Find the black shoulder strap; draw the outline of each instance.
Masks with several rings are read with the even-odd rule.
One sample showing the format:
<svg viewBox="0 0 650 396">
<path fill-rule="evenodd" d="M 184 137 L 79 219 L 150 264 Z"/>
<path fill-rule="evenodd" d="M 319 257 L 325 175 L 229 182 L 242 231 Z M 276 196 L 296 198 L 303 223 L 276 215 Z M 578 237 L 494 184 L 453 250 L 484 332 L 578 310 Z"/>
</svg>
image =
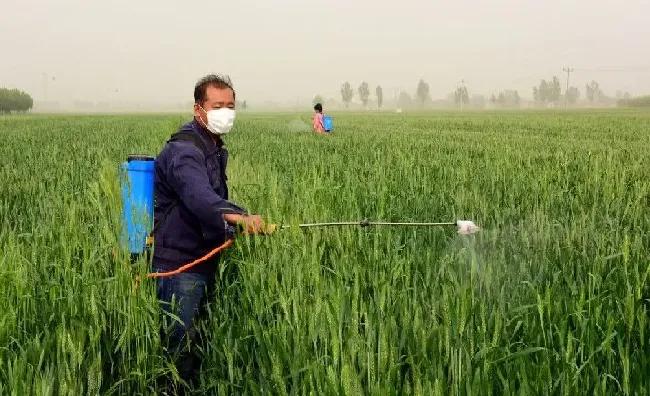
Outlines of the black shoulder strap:
<svg viewBox="0 0 650 396">
<path fill-rule="evenodd" d="M 195 133 L 188 131 L 181 130 L 181 131 L 174 133 L 167 142 L 167 143 L 175 141 L 191 141 L 197 148 L 203 152 L 204 155 L 207 159 L 208 152 L 208 148 L 203 140 Z M 155 223 L 153 228 L 150 233 L 151 238 L 174 207 L 179 203 L 177 199 L 171 203 L 165 211 L 160 221 Z"/>
<path fill-rule="evenodd" d="M 175 141 L 191 141 L 195 146 L 201 150 L 206 158 L 208 153 L 208 148 L 203 139 L 195 133 L 189 131 L 185 131 L 181 130 L 171 136 L 167 143 Z"/>
</svg>

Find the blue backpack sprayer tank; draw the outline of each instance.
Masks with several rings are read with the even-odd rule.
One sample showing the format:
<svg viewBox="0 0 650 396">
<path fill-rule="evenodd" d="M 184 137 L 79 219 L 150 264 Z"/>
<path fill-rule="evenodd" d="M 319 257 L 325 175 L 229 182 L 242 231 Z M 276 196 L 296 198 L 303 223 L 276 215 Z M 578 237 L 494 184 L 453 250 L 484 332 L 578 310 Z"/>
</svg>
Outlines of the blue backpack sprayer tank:
<svg viewBox="0 0 650 396">
<path fill-rule="evenodd" d="M 323 126 L 324 130 L 328 132 L 332 132 L 334 128 L 333 125 L 332 117 L 328 115 L 324 115 L 323 118 Z"/>
<path fill-rule="evenodd" d="M 121 244 L 130 251 L 132 259 L 143 254 L 152 240 L 149 235 L 153 224 L 154 195 L 153 191 L 155 158 L 147 155 L 129 155 L 126 162 L 122 164 L 121 180 L 122 194 L 122 227 Z"/>
</svg>

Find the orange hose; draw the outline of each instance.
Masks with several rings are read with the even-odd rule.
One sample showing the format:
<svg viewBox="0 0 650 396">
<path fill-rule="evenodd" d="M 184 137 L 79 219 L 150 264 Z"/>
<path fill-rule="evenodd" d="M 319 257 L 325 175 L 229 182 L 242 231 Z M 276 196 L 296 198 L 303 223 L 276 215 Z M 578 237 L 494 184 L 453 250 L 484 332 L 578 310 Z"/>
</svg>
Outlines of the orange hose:
<svg viewBox="0 0 650 396">
<path fill-rule="evenodd" d="M 147 278 L 169 277 L 170 276 L 176 275 L 189 269 L 211 258 L 218 253 L 224 249 L 228 247 L 234 242 L 234 238 L 226 240 L 226 242 L 210 251 L 205 255 L 191 262 L 180 267 L 175 270 L 167 272 L 151 273 L 146 274 Z M 276 228 L 276 225 L 270 225 L 269 232 L 273 232 Z M 142 277 L 138 276 L 135 279 L 136 282 L 140 281 Z M 246 234 L 246 230 L 241 231 L 240 235 Z"/>
<path fill-rule="evenodd" d="M 175 270 L 167 272 L 153 273 L 147 273 L 147 278 L 167 277 L 171 276 L 176 275 L 209 259 L 224 249 L 231 245 L 234 241 L 234 239 L 229 239 L 223 244 L 215 248 L 209 252 L 205 255 L 189 263 L 182 266 Z M 141 277 L 137 275 L 136 282 L 140 281 Z"/>
</svg>

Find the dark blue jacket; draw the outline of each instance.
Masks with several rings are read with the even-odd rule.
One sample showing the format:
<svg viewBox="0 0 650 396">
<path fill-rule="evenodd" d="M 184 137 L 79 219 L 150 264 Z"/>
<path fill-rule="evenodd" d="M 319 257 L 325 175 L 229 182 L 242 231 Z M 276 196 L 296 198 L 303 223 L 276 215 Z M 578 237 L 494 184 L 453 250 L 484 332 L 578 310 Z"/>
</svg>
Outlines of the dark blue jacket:
<svg viewBox="0 0 650 396">
<path fill-rule="evenodd" d="M 208 156 L 204 156 L 203 152 L 190 141 L 178 141 L 168 142 L 157 157 L 154 172 L 154 220 L 157 227 L 154 234 L 153 267 L 166 271 L 173 270 L 203 256 L 224 242 L 233 235 L 234 230 L 225 221 L 221 215 L 228 213 L 247 214 L 246 210 L 228 201 L 228 192 L 226 170 L 228 153 L 220 140 L 218 145 L 212 140 L 210 132 L 194 120 L 181 127 L 179 131 L 188 131 L 199 136 L 208 148 Z M 213 259 L 195 266 L 187 271 L 213 274 L 216 269 L 217 255 Z M 178 203 L 169 210 L 175 199 Z"/>
</svg>

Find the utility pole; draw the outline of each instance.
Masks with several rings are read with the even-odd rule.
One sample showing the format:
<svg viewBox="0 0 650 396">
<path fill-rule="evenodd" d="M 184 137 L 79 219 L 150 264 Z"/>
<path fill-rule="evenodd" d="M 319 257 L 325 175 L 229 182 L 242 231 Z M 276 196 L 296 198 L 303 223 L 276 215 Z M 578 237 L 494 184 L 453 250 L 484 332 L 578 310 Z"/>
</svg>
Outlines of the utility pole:
<svg viewBox="0 0 650 396">
<path fill-rule="evenodd" d="M 569 85 L 569 74 L 574 71 L 572 67 L 566 67 L 562 69 L 567 73 L 566 89 L 565 94 L 565 111 L 567 108 L 568 93 Z"/>
</svg>

